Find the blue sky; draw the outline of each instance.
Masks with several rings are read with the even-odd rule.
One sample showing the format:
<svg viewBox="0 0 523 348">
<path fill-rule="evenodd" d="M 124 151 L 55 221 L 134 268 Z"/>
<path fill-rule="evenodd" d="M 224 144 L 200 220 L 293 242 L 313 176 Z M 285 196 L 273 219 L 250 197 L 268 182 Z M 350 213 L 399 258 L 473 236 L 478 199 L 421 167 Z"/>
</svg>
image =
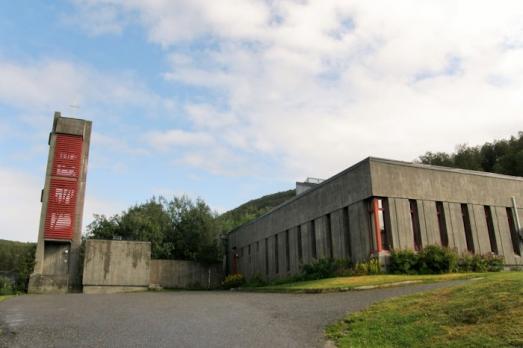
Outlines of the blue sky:
<svg viewBox="0 0 523 348">
<path fill-rule="evenodd" d="M 514 134 L 523 129 L 523 6 L 521 2 L 443 1 L 291 1 L 226 0 L 213 2 L 198 0 L 78 0 L 70 1 L 4 1 L 0 6 L 0 210 L 0 238 L 28 241 L 36 240 L 40 210 L 39 195 L 43 184 L 48 138 L 54 111 L 94 121 L 84 222 L 89 223 L 94 213 L 111 215 L 154 195 L 202 197 L 216 211 L 223 212 L 255 197 L 294 187 L 294 182 L 310 176 L 327 177 L 370 155 L 410 161 L 426 151 L 453 151 L 455 144 L 466 143 L 473 145 Z"/>
</svg>

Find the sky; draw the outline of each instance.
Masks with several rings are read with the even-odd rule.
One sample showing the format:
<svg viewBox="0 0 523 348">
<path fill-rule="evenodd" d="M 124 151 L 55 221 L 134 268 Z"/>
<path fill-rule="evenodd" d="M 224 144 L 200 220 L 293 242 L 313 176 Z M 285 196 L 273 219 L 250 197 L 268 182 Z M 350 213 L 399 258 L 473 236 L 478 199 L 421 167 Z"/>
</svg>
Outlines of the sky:
<svg viewBox="0 0 523 348">
<path fill-rule="evenodd" d="M 0 239 L 36 241 L 48 148 L 47 142 L 54 113 L 93 120 L 84 220 L 84 227 L 93 220 L 93 214 L 113 215 L 155 196 L 186 195 L 204 200 L 219 214 L 259 196 L 293 188 L 296 182 L 309 177 L 327 178 L 369 156 L 411 161 L 427 151 L 453 151 L 457 144 L 475 145 L 516 134 L 523 129 L 523 1 L 398 0 L 394 1 L 300 0 L 137 0 L 0 1 Z"/>
</svg>

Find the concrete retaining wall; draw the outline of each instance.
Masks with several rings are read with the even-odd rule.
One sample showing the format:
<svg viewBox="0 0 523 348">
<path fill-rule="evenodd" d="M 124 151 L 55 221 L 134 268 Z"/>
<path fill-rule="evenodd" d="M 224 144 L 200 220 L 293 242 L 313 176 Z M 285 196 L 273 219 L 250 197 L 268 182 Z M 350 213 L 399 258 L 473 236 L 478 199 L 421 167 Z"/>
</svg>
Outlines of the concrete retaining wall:
<svg viewBox="0 0 523 348">
<path fill-rule="evenodd" d="M 195 262 L 179 260 L 151 260 L 150 267 L 150 276 L 149 281 L 152 286 L 158 285 L 164 288 L 200 288 L 209 289 L 218 288 L 223 280 L 224 275 L 223 266 L 219 264 L 212 265 L 207 267 Z"/>
<path fill-rule="evenodd" d="M 83 289 L 84 293 L 101 293 L 122 292 L 143 290 L 147 290 L 149 283 L 149 277 L 151 258 L 151 246 L 149 242 L 126 241 L 102 240 L 87 240 L 85 254 L 83 276 Z"/>
</svg>

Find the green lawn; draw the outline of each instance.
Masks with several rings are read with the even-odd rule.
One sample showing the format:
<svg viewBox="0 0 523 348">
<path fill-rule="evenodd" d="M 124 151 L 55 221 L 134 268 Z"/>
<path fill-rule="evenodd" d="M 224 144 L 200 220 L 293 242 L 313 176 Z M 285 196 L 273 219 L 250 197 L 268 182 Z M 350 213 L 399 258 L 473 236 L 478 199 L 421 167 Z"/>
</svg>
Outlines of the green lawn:
<svg viewBox="0 0 523 348">
<path fill-rule="evenodd" d="M 364 289 L 370 287 L 400 286 L 412 283 L 426 283 L 431 282 L 464 279 L 483 276 L 483 274 L 475 273 L 449 273 L 451 274 L 431 275 L 392 275 L 388 274 L 380 275 L 371 275 L 330 278 L 318 280 L 287 283 L 256 288 L 255 291 L 282 292 L 331 292 Z"/>
<path fill-rule="evenodd" d="M 349 315 L 343 320 L 327 328 L 326 333 L 328 338 L 334 341 L 338 347 L 523 347 L 523 272 L 503 272 L 489 274 L 478 280 L 471 280 L 464 285 L 451 287 L 430 292 L 387 300 L 373 305 L 367 310 Z"/>
</svg>

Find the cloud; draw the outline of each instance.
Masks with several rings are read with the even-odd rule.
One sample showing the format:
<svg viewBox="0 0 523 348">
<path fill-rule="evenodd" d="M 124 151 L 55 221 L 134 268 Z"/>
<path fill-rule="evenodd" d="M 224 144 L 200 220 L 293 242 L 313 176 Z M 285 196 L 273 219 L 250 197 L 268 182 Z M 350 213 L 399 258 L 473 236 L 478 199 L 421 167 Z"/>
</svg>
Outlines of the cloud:
<svg viewBox="0 0 523 348">
<path fill-rule="evenodd" d="M 141 25 L 147 33 L 150 41 L 163 47 L 172 68 L 164 74 L 166 80 L 208 90 L 215 98 L 204 103 L 188 101 L 183 115 L 191 124 L 191 132 L 173 129 L 158 133 L 157 146 L 188 144 L 194 146 L 207 145 L 208 149 L 226 149 L 236 156 L 223 156 L 222 168 L 238 158 L 253 164 L 259 156 L 276 158 L 288 177 L 328 176 L 369 155 L 411 160 L 426 151 L 451 151 L 457 142 L 475 144 L 513 134 L 519 130 L 523 100 L 523 44 L 523 3 L 517 0 L 499 3 L 470 1 L 408 1 L 382 2 L 329 0 L 314 2 L 292 1 L 120 1 L 89 0 L 91 9 L 109 4 L 119 10 L 120 15 L 130 14 L 125 25 Z M 186 154 L 182 161 L 216 172 L 219 167 L 209 167 L 205 151 Z M 179 50 L 188 43 L 196 47 L 193 51 Z M 259 170 L 255 165 L 245 165 L 252 170 Z"/>
<path fill-rule="evenodd" d="M 24 110 L 67 110 L 71 104 L 78 104 L 83 110 L 109 104 L 113 107 L 120 105 L 146 107 L 153 108 L 159 106 L 164 107 L 169 105 L 169 101 L 162 99 L 151 92 L 135 78 L 127 74 L 102 72 L 81 64 L 63 60 L 43 59 L 27 62 L 16 62 L 0 59 L 0 103 Z"/>
<path fill-rule="evenodd" d="M 0 167 L 0 207 L 2 207 L 2 214 L 0 214 L 0 238 L 4 239 L 22 241 L 36 241 L 38 236 L 40 211 L 41 212 L 40 194 L 42 187 L 38 179 L 23 172 L 7 168 Z"/>
<path fill-rule="evenodd" d="M 157 131 L 149 132 L 145 137 L 148 142 L 155 148 L 164 150 L 174 146 L 207 146 L 213 144 L 213 137 L 209 134 L 202 132 L 193 132 L 180 129 L 172 129 L 167 131 Z"/>
</svg>

